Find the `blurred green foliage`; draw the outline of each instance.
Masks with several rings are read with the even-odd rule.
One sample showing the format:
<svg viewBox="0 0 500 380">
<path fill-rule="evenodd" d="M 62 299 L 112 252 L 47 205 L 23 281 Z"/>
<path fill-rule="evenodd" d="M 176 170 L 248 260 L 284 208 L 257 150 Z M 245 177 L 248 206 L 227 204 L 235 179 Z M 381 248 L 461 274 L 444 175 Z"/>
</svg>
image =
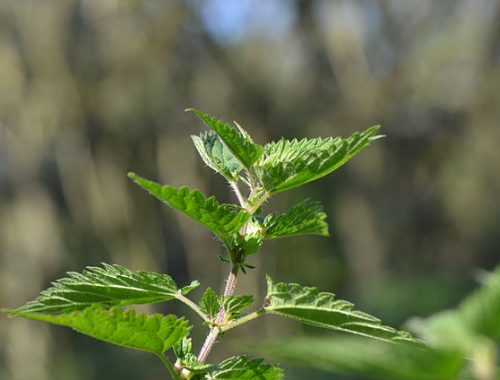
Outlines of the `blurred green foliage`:
<svg viewBox="0 0 500 380">
<path fill-rule="evenodd" d="M 482 276 L 480 287 L 461 302 L 457 308 L 436 313 L 426 319 L 414 318 L 408 321 L 407 327 L 426 342 L 426 345 L 398 345 L 351 336 L 307 337 L 259 343 L 251 342 L 246 345 L 254 352 L 270 354 L 277 359 L 327 371 L 365 375 L 370 378 L 401 380 L 459 380 L 496 380 L 500 371 L 498 364 L 498 344 L 500 333 L 500 266 L 495 271 Z"/>
<path fill-rule="evenodd" d="M 231 201 L 231 195 L 224 182 L 201 167 L 186 133 L 199 133 L 199 125 L 181 110 L 191 105 L 228 120 L 237 119 L 260 142 L 293 137 L 346 135 L 380 122 L 387 137 L 328 180 L 274 198 L 276 209 L 307 197 L 324 202 L 329 219 L 331 238 L 298 237 L 288 242 L 270 242 L 261 257 L 253 259 L 259 273 L 241 278 L 241 292 L 264 292 L 263 273 L 268 273 L 278 280 L 295 281 L 325 289 L 357 301 L 359 308 L 373 308 L 386 322 L 402 322 L 409 313 L 422 316 L 451 305 L 471 287 L 475 268 L 492 268 L 499 261 L 500 231 L 499 175 L 500 149 L 500 4 L 496 0 L 430 1 L 299 1 L 273 0 L 257 6 L 249 1 L 70 0 L 45 2 L 4 0 L 0 4 L 0 305 L 14 307 L 33 297 L 64 272 L 104 261 L 170 273 L 179 284 L 195 278 L 217 289 L 221 287 L 220 248 L 202 228 L 164 209 L 128 182 L 125 174 L 132 170 L 175 186 L 187 184 Z M 52 379 L 162 378 L 163 372 L 144 355 L 88 342 L 87 338 L 21 320 L 8 321 L 0 315 L 0 377 L 13 380 Z M 256 332 L 253 325 L 226 338 L 235 340 L 247 334 L 271 338 L 298 331 L 299 326 L 267 318 Z M 304 372 L 288 370 L 288 379 L 307 377 Z M 433 301 L 419 301 L 422 292 L 431 293 Z M 220 359 L 229 355 L 220 349 L 213 354 Z"/>
</svg>

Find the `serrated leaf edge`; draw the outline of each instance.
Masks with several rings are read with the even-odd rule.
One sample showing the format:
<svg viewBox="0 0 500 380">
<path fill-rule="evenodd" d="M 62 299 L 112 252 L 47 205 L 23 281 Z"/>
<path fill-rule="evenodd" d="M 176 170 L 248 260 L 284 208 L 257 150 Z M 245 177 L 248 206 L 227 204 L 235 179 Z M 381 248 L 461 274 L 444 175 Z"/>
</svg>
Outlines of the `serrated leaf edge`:
<svg viewBox="0 0 500 380">
<path fill-rule="evenodd" d="M 408 332 L 398 330 L 388 326 L 382 325 L 380 319 L 363 312 L 354 309 L 354 304 L 344 300 L 338 300 L 333 293 L 323 292 L 319 292 L 317 288 L 313 287 L 305 287 L 296 283 L 278 283 L 274 284 L 272 279 L 267 275 L 268 292 L 264 309 L 267 313 L 280 315 L 297 320 L 303 323 L 334 330 L 336 330 L 389 342 L 404 342 L 416 344 L 421 344 L 422 342 L 415 338 Z M 288 309 L 315 310 L 327 312 L 338 313 L 351 317 L 359 318 L 361 321 L 344 322 L 342 325 L 336 326 L 316 321 L 311 322 L 292 314 L 283 311 Z M 310 304 L 288 305 L 284 304 L 283 306 L 272 306 L 273 296 L 291 298 L 291 293 L 299 291 L 303 294 L 299 296 L 298 300 L 306 298 L 312 298 L 314 299 L 306 301 Z M 356 326 L 365 327 L 375 330 L 379 330 L 394 335 L 390 338 L 386 338 L 351 329 L 348 328 Z M 286 288 L 286 291 L 279 291 L 278 288 Z"/>
</svg>

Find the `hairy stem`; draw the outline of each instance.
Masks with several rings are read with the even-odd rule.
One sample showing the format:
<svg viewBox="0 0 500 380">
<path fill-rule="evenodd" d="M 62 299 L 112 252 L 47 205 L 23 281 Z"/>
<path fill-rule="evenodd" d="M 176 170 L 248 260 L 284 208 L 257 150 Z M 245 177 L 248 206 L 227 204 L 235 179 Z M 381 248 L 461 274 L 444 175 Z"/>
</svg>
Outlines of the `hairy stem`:
<svg viewBox="0 0 500 380">
<path fill-rule="evenodd" d="M 225 310 L 221 307 L 215 320 L 214 325 L 207 336 L 198 356 L 198 360 L 203 363 L 206 359 L 210 352 L 212 348 L 215 344 L 218 336 L 222 329 L 219 326 L 224 320 L 226 316 Z M 238 272 L 239 267 L 237 265 L 233 265 L 232 269 L 228 276 L 224 292 L 224 298 L 234 294 L 236 284 L 236 280 Z"/>
<path fill-rule="evenodd" d="M 172 379 L 173 380 L 180 380 L 180 378 L 174 367 L 167 357 L 162 354 L 158 355 L 158 356 L 168 370 Z"/>
<path fill-rule="evenodd" d="M 210 331 L 206 338 L 198 356 L 198 360 L 203 363 L 205 361 L 216 342 L 218 335 L 222 331 L 220 325 L 224 321 L 226 314 L 222 306 L 220 308 L 218 314 Z M 239 265 L 233 263 L 232 268 L 227 278 L 224 293 L 224 298 L 233 295 L 235 291 L 237 275 L 239 270 Z M 237 183 L 233 182 L 229 182 L 235 193 L 242 208 L 248 209 L 248 204 L 246 199 L 242 195 Z M 249 172 L 251 193 L 253 193 L 255 186 L 255 181 L 251 172 Z M 240 233 L 245 236 L 248 224 L 247 222 L 242 228 Z"/>
<path fill-rule="evenodd" d="M 224 297 L 227 297 L 233 294 L 234 294 L 236 283 L 236 279 L 239 267 L 235 265 L 233 265 L 231 272 L 230 272 L 226 281 L 226 284 L 224 292 Z"/>
<path fill-rule="evenodd" d="M 247 170 L 249 178 L 250 186 L 252 190 L 252 191 L 257 188 L 259 181 L 257 180 L 257 176 L 253 167 L 252 167 Z"/>
<path fill-rule="evenodd" d="M 246 208 L 246 202 L 236 182 L 230 182 L 230 184 L 232 188 L 235 193 L 238 200 L 242 208 Z"/>
</svg>

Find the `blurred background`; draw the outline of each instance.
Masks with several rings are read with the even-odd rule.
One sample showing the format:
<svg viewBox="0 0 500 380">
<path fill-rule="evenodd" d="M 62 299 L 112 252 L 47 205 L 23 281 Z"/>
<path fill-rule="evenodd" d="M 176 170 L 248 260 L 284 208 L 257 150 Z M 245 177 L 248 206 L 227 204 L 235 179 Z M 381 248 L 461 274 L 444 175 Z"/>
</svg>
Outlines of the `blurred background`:
<svg viewBox="0 0 500 380">
<path fill-rule="evenodd" d="M 333 292 L 394 325 L 401 325 L 410 316 L 425 316 L 454 304 L 473 287 L 479 270 L 494 268 L 500 257 L 500 0 L 325 1 L 269 0 L 256 4 L 251 1 L 74 0 L 38 1 L 0 0 L 0 307 L 16 307 L 29 300 L 68 270 L 81 271 L 84 266 L 110 262 L 138 269 L 168 272 L 181 286 L 194 279 L 220 290 L 228 267 L 216 258 L 223 251 L 207 230 L 156 201 L 126 178 L 128 170 L 169 185 L 188 185 L 227 202 L 235 201 L 223 179 L 204 167 L 189 139 L 206 128 L 184 108 L 194 107 L 228 121 L 237 120 L 260 143 L 285 138 L 345 135 L 381 123 L 386 138 L 376 142 L 330 177 L 272 198 L 267 211 L 280 211 L 306 197 L 321 201 L 327 211 L 331 237 L 300 237 L 266 243 L 262 253 L 251 260 L 258 268 L 240 279 L 239 292 L 264 294 L 266 272 L 278 281 L 295 281 Z M 158 360 L 150 355 L 100 343 L 66 329 L 0 316 L 0 380 L 166 379 L 167 373 Z M 211 355 L 212 362 L 245 349 L 234 344 L 244 338 L 273 338 L 323 332 L 271 316 L 228 334 Z M 167 303 L 146 310 L 184 314 L 198 322 L 182 305 Z M 311 378 L 311 372 L 287 365 L 287 379 Z M 194 344 L 199 347 L 206 331 L 194 331 Z M 330 374 L 314 373 L 316 379 L 341 379 Z"/>
</svg>

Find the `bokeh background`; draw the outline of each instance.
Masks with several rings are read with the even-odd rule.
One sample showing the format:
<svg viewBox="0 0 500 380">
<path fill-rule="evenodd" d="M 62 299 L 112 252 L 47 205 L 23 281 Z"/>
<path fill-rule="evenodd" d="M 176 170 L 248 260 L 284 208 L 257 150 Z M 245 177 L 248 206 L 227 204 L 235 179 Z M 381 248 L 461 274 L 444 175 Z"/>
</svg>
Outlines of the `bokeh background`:
<svg viewBox="0 0 500 380">
<path fill-rule="evenodd" d="M 131 268 L 168 272 L 182 285 L 194 279 L 220 290 L 227 267 L 216 259 L 222 249 L 201 226 L 155 201 L 125 177 L 129 170 L 170 185 L 189 185 L 226 201 L 235 201 L 226 184 L 200 162 L 189 136 L 205 129 L 185 108 L 192 106 L 229 121 L 237 120 L 261 143 L 280 138 L 344 135 L 380 123 L 387 137 L 373 144 L 340 170 L 325 179 L 274 197 L 267 210 L 279 211 L 306 197 L 322 201 L 329 216 L 331 238 L 303 237 L 266 243 L 263 252 L 252 261 L 258 268 L 240 279 L 239 291 L 263 294 L 265 272 L 280 281 L 295 281 L 332 291 L 397 326 L 411 316 L 424 316 L 453 305 L 472 288 L 478 271 L 495 267 L 500 256 L 500 0 L 396 0 L 302 1 L 285 0 L 249 1 L 78 0 L 32 1 L 0 0 L 0 306 L 13 308 L 31 299 L 68 270 L 80 271 L 84 266 L 113 261 Z M 0 378 L 13 380 L 166 379 L 166 371 L 155 357 L 93 341 L 68 330 L 0 316 Z M 214 361 L 244 350 L 243 338 L 263 339 L 322 332 L 276 318 L 266 317 L 226 336 L 211 357 Z M 183 313 L 196 320 L 184 307 L 170 302 L 147 310 Z M 287 365 L 287 379 L 311 378 L 311 372 Z M 195 345 L 200 346 L 205 331 L 194 332 Z M 342 378 L 314 372 L 314 379 Z"/>
</svg>

